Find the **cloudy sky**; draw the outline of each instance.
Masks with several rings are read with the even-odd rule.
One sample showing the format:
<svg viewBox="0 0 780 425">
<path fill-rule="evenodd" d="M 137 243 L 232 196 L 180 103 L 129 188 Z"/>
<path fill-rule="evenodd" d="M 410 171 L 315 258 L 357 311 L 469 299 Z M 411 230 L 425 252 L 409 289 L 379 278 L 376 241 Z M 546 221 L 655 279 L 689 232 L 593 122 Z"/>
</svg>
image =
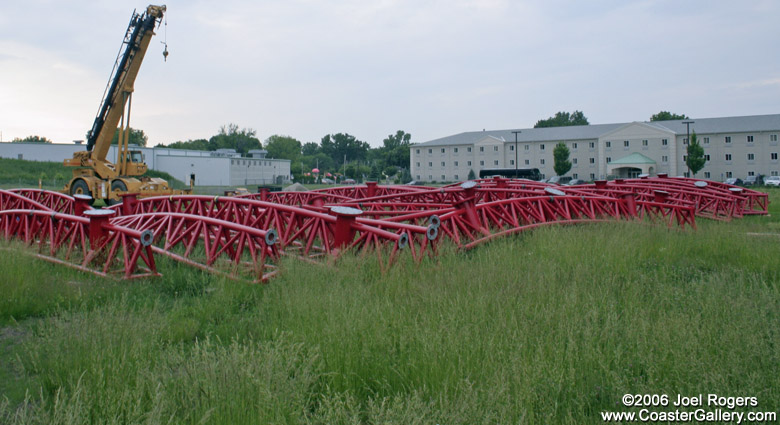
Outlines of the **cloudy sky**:
<svg viewBox="0 0 780 425">
<path fill-rule="evenodd" d="M 780 113 L 780 0 L 753 1 L 505 0 L 168 0 L 167 26 L 159 28 L 136 80 L 131 126 L 144 130 L 152 144 L 211 137 L 227 122 L 254 129 L 261 140 L 273 134 L 289 135 L 304 142 L 317 141 L 327 133 L 347 132 L 375 146 L 398 128 L 409 132 L 416 143 L 465 131 L 532 127 L 536 121 L 562 111 L 582 110 L 592 124 L 640 121 L 663 109 L 697 118 Z M 10 0 L 0 2 L 0 130 L 3 142 L 36 134 L 63 143 L 83 138 L 93 120 L 132 10 L 147 6 L 137 0 Z M 167 39 L 170 55 L 164 63 L 161 42 Z"/>
</svg>

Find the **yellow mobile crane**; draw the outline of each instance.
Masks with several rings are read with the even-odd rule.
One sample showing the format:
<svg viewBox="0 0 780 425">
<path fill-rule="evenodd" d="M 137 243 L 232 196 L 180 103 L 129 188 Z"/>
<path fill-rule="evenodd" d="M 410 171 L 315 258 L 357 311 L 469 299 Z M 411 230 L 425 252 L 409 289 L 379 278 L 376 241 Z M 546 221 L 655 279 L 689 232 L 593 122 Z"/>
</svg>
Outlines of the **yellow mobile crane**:
<svg viewBox="0 0 780 425">
<path fill-rule="evenodd" d="M 123 193 L 137 193 L 140 197 L 149 196 L 179 194 L 185 191 L 175 191 L 170 188 L 167 181 L 157 178 L 140 177 L 148 170 L 141 151 L 131 151 L 128 147 L 130 112 L 135 79 L 154 33 L 155 26 L 159 26 L 166 9 L 166 5 L 160 6 L 150 5 L 142 15 L 134 11 L 123 41 L 123 47 L 118 55 L 96 117 L 91 129 L 87 134 L 87 150 L 73 153 L 73 158 L 64 160 L 64 165 L 74 167 L 72 180 L 65 186 L 65 193 L 90 195 L 94 199 L 103 199 L 109 204 L 114 204 L 120 201 L 119 195 Z M 118 127 L 119 131 L 116 164 L 110 162 L 107 158 L 112 139 Z M 167 45 L 163 53 L 167 58 Z"/>
</svg>

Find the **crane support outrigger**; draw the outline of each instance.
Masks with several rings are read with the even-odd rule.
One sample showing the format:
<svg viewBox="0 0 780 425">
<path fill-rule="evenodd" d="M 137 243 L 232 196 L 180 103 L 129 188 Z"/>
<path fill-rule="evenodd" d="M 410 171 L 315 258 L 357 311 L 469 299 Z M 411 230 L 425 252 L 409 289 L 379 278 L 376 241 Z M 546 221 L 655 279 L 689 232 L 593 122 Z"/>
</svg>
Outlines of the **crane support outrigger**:
<svg viewBox="0 0 780 425">
<path fill-rule="evenodd" d="M 87 150 L 73 153 L 73 158 L 64 160 L 64 165 L 74 167 L 72 180 L 65 186 L 65 191 L 71 195 L 78 194 L 90 195 L 94 199 L 103 199 L 109 204 L 118 203 L 122 193 L 136 193 L 139 197 L 180 194 L 185 192 L 172 190 L 165 179 L 142 177 L 147 170 L 141 150 L 129 151 L 130 115 L 134 85 L 139 69 L 154 33 L 155 27 L 159 25 L 166 10 L 166 5 L 160 6 L 150 5 L 143 14 L 133 13 L 102 100 L 92 127 L 87 134 Z M 119 129 L 116 163 L 112 163 L 107 157 L 111 143 L 118 127 Z"/>
</svg>

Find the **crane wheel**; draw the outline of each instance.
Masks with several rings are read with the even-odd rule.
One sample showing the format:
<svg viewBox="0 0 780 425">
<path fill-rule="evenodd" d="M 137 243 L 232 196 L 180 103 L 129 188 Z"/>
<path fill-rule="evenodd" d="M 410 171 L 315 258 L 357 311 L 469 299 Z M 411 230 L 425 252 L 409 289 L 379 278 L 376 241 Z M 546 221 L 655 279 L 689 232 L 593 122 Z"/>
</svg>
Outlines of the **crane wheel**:
<svg viewBox="0 0 780 425">
<path fill-rule="evenodd" d="M 88 184 L 82 179 L 78 179 L 71 184 L 70 191 L 71 196 L 77 194 L 90 196 L 92 197 Z M 94 196 L 93 199 L 94 201 Z"/>
<path fill-rule="evenodd" d="M 126 184 L 121 180 L 114 180 L 111 184 L 111 192 L 118 191 L 126 192 L 127 188 Z M 110 206 L 120 203 L 120 200 L 111 198 L 105 200 L 106 204 Z"/>
</svg>

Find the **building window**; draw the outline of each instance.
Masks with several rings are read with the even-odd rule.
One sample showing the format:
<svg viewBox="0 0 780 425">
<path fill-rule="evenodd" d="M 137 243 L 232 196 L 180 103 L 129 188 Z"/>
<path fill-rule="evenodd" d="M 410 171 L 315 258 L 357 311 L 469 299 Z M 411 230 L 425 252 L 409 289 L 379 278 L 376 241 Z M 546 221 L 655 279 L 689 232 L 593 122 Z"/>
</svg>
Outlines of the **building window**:
<svg viewBox="0 0 780 425">
<path fill-rule="evenodd" d="M 432 167 L 432 162 L 427 163 L 430 164 L 427 166 Z"/>
<path fill-rule="evenodd" d="M 607 163 L 611 163 L 611 157 L 606 157 L 606 161 Z"/>
<path fill-rule="evenodd" d="M 429 175 L 428 180 L 431 181 L 433 180 L 432 175 Z"/>
<path fill-rule="evenodd" d="M 707 179 L 711 178 L 710 172 L 704 172 L 704 177 Z"/>
<path fill-rule="evenodd" d="M 590 149 L 594 149 L 595 147 L 595 142 L 589 142 L 589 147 Z"/>
<path fill-rule="evenodd" d="M 453 147 L 454 153 L 458 153 L 459 150 L 456 146 L 454 149 Z"/>
<path fill-rule="evenodd" d="M 419 175 L 417 175 L 416 178 L 417 180 L 421 180 L 421 176 Z"/>
<path fill-rule="evenodd" d="M 572 164 L 575 165 L 577 164 L 578 160 L 577 158 L 573 158 L 572 160 Z"/>
<path fill-rule="evenodd" d="M 624 147 L 628 147 L 630 146 L 630 142 L 627 140 L 625 140 L 624 143 Z"/>
<path fill-rule="evenodd" d="M 420 154 L 420 149 L 416 149 L 416 154 Z"/>
<path fill-rule="evenodd" d="M 705 160 L 708 161 L 710 161 L 710 155 L 708 154 L 705 155 Z"/>
<path fill-rule="evenodd" d="M 703 143 L 705 144 L 709 144 L 709 137 L 704 137 L 703 139 Z"/>
<path fill-rule="evenodd" d="M 480 162 L 480 166 L 484 166 L 484 160 L 481 160 Z"/>
<path fill-rule="evenodd" d="M 494 151 L 496 151 L 496 153 L 499 149 L 499 147 L 498 146 L 494 146 Z"/>
<path fill-rule="evenodd" d="M 420 162 L 417 162 L 416 165 L 416 167 L 420 167 Z"/>
<path fill-rule="evenodd" d="M 525 165 L 530 165 L 530 160 L 526 159 L 524 162 Z"/>
<path fill-rule="evenodd" d="M 445 148 L 441 148 L 441 153 L 445 153 Z"/>
<path fill-rule="evenodd" d="M 432 154 L 432 149 L 428 149 L 428 154 Z"/>
<path fill-rule="evenodd" d="M 589 163 L 591 164 L 595 164 L 595 158 L 591 158 L 593 157 L 589 158 Z"/>
<path fill-rule="evenodd" d="M 607 148 L 611 148 L 611 141 L 606 141 L 605 145 Z"/>
<path fill-rule="evenodd" d="M 730 144 L 731 142 L 731 136 L 726 136 L 725 138 L 725 142 L 726 144 Z"/>
<path fill-rule="evenodd" d="M 514 151 L 515 147 L 514 145 L 510 145 L 510 151 Z"/>
<path fill-rule="evenodd" d="M 458 167 L 459 163 L 458 161 L 454 161 L 454 166 L 457 167 Z"/>
<path fill-rule="evenodd" d="M 687 160 L 687 155 L 684 155 L 683 158 L 683 162 L 686 162 Z"/>
<path fill-rule="evenodd" d="M 526 145 L 528 144 L 524 145 L 524 149 L 525 151 L 529 151 L 530 147 L 530 145 Z"/>
<path fill-rule="evenodd" d="M 774 161 L 778 160 L 778 153 L 775 152 L 770 154 L 770 159 L 772 160 L 776 160 Z"/>
<path fill-rule="evenodd" d="M 444 167 L 445 167 L 445 162 L 441 162 L 441 166 Z"/>
<path fill-rule="evenodd" d="M 454 176 L 454 179 L 455 181 L 459 181 L 459 177 L 456 173 Z"/>
<path fill-rule="evenodd" d="M 668 162 L 668 156 L 662 156 L 662 162 L 664 163 Z"/>
<path fill-rule="evenodd" d="M 484 152 L 484 148 L 482 145 L 480 148 L 480 152 Z"/>
<path fill-rule="evenodd" d="M 733 175 L 731 171 L 727 171 L 726 173 L 726 177 L 728 178 L 732 178 L 733 176 Z"/>
<path fill-rule="evenodd" d="M 748 174 L 748 176 L 753 176 L 755 175 L 754 171 L 749 171 Z"/>
<path fill-rule="evenodd" d="M 515 165 L 515 161 L 514 160 L 510 160 L 510 165 Z"/>
<path fill-rule="evenodd" d="M 778 136 L 773 134 L 774 135 L 770 135 L 770 141 L 775 142 L 779 141 L 778 140 Z"/>
<path fill-rule="evenodd" d="M 500 163 L 499 162 L 498 160 L 494 160 L 494 166 L 496 166 Z"/>
<path fill-rule="evenodd" d="M 754 142 L 754 136 L 752 135 L 748 135 L 747 138 L 747 142 L 750 143 Z"/>
<path fill-rule="evenodd" d="M 441 179 L 442 181 L 446 180 L 446 176 L 445 175 L 441 175 Z"/>
<path fill-rule="evenodd" d="M 662 146 L 667 146 L 668 144 L 668 139 L 662 139 Z"/>
<path fill-rule="evenodd" d="M 540 144 L 540 150 L 545 150 L 545 146 L 544 144 Z"/>
<path fill-rule="evenodd" d="M 595 173 L 590 173 L 589 175 L 589 179 L 591 180 L 595 180 Z"/>
<path fill-rule="evenodd" d="M 731 161 L 732 159 L 732 155 L 730 154 L 725 154 L 725 160 L 727 161 Z"/>
<path fill-rule="evenodd" d="M 472 152 L 472 148 L 471 147 L 467 147 L 467 152 L 470 152 L 468 153 Z"/>
<path fill-rule="evenodd" d="M 754 159 L 754 154 L 752 153 L 748 153 L 747 156 L 748 161 L 753 161 Z"/>
<path fill-rule="evenodd" d="M 545 164 L 545 159 L 540 159 L 540 164 L 543 165 Z"/>
<path fill-rule="evenodd" d="M 576 142 L 572 143 L 572 147 L 573 149 L 577 149 L 578 148 L 578 144 L 579 143 Z"/>
<path fill-rule="evenodd" d="M 642 146 L 643 146 L 647 147 L 648 145 L 648 140 L 642 140 Z"/>
<path fill-rule="evenodd" d="M 771 171 L 770 175 L 773 176 L 778 176 L 779 174 L 779 172 L 777 171 Z"/>
<path fill-rule="evenodd" d="M 470 166 L 472 166 L 472 161 L 467 161 L 467 165 Z"/>
<path fill-rule="evenodd" d="M 688 138 L 683 138 L 683 143 L 684 145 L 688 145 Z"/>
<path fill-rule="evenodd" d="M 575 179 L 578 179 L 578 175 L 579 174 L 575 173 L 571 176 Z"/>
</svg>

